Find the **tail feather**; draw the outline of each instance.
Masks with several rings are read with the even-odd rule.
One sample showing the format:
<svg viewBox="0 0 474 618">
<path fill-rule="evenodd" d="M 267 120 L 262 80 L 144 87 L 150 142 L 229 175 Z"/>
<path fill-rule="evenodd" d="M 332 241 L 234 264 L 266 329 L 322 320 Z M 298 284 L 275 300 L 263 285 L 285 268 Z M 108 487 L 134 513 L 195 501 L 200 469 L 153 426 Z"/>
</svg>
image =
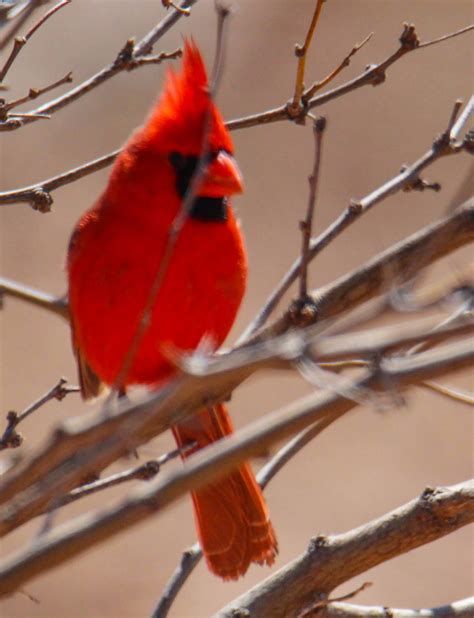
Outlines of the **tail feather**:
<svg viewBox="0 0 474 618">
<path fill-rule="evenodd" d="M 229 475 L 197 491 L 192 493 L 198 537 L 208 566 L 211 571 L 224 579 L 236 579 L 244 574 L 252 562 L 269 565 L 273 564 L 277 551 L 277 542 L 262 493 L 248 464 L 243 464 Z M 195 451 L 233 432 L 232 426 L 226 408 L 220 405 L 208 410 L 203 410 L 189 420 L 173 428 L 179 446 L 196 442 Z"/>
</svg>

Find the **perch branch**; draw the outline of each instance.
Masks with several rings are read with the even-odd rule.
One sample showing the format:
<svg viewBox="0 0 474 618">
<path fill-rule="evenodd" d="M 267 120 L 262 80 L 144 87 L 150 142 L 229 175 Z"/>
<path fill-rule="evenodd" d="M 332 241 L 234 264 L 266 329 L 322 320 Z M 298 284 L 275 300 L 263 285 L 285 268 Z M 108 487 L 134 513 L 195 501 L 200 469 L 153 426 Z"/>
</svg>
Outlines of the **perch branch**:
<svg viewBox="0 0 474 618">
<path fill-rule="evenodd" d="M 310 395 L 258 421 L 252 423 L 244 429 L 196 454 L 179 469 L 162 476 L 145 488 L 140 488 L 119 505 L 73 521 L 44 535 L 30 547 L 8 560 L 0 570 L 0 595 L 9 594 L 36 574 L 61 563 L 86 549 L 135 524 L 174 501 L 188 491 L 194 490 L 227 473 L 242 461 L 256 455 L 271 444 L 296 432 L 327 416 L 340 415 L 354 408 L 356 404 L 335 393 L 324 392 Z M 383 383 L 389 382 L 401 389 L 425 379 L 431 379 L 437 376 L 466 366 L 474 356 L 474 352 L 468 341 L 418 355 L 414 358 L 392 359 L 383 362 L 383 380 L 379 370 L 366 372 L 357 382 L 358 387 L 383 387 Z M 36 491 L 34 486 L 27 492 L 21 492 L 3 508 L 1 524 L 4 532 L 31 517 L 39 502 L 43 502 L 48 490 L 66 486 L 64 478 L 69 476 L 68 483 L 74 475 L 74 463 L 81 467 L 75 473 L 85 474 L 99 463 L 103 464 L 103 452 L 109 457 L 111 449 L 119 450 L 104 429 L 118 419 L 101 416 L 101 437 L 107 436 L 96 449 L 82 448 L 80 457 L 75 458 L 68 457 L 67 466 L 55 470 L 51 479 L 41 478 L 41 492 Z M 60 438 L 63 458 L 74 442 L 77 451 L 78 441 L 69 430 L 69 441 L 64 430 L 56 433 L 56 440 Z M 129 407 L 140 421 L 134 427 L 144 429 L 140 422 L 145 405 Z M 451 516 L 449 529 L 444 529 L 444 534 L 456 528 Z M 463 517 L 470 514 L 464 503 Z M 52 449 L 48 449 L 48 457 L 55 456 Z M 156 415 L 156 401 L 153 411 Z M 176 416 L 176 407 L 172 408 Z"/>
<path fill-rule="evenodd" d="M 265 590 L 242 597 L 237 602 L 238 606 L 244 607 L 260 618 L 286 616 L 291 607 L 299 608 L 313 599 L 315 589 L 327 593 L 345 581 L 384 561 L 446 535 L 474 520 L 474 485 L 472 481 L 448 488 L 426 489 L 419 498 L 379 519 L 345 534 L 334 537 L 319 537 L 313 540 L 307 554 L 265 581 Z M 150 486 L 137 489 L 118 506 L 79 518 L 58 527 L 37 540 L 27 549 L 6 560 L 0 570 L 0 596 L 12 593 L 36 575 L 62 563 L 115 534 L 126 529 L 165 507 L 187 491 L 211 479 L 206 473 L 215 458 L 213 454 L 228 449 L 228 444 L 219 443 L 209 448 L 206 455 L 196 455 L 193 461 L 167 478 L 151 482 Z M 276 580 L 288 584 L 269 594 Z M 230 467 L 227 460 L 223 469 L 214 470 L 215 475 L 226 472 Z M 231 615 L 224 610 L 220 616 Z M 235 442 L 235 437 L 228 442 Z"/>
</svg>

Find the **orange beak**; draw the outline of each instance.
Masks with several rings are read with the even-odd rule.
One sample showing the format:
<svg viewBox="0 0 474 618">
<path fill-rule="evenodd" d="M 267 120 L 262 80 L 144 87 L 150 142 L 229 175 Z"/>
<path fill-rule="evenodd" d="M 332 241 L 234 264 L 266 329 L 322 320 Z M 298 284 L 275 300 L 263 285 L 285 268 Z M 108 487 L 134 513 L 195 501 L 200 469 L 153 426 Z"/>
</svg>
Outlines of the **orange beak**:
<svg viewBox="0 0 474 618">
<path fill-rule="evenodd" d="M 229 154 L 224 151 L 220 151 L 216 158 L 211 161 L 205 173 L 204 178 L 198 192 L 201 197 L 222 197 L 243 192 L 243 181 L 241 173 L 234 158 Z"/>
</svg>

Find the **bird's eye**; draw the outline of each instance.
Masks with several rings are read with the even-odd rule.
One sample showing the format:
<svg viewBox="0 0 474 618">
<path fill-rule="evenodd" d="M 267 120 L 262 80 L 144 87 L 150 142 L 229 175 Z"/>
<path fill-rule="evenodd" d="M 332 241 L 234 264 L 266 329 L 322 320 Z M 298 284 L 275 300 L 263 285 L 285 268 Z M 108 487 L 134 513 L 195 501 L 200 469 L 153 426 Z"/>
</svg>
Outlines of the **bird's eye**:
<svg viewBox="0 0 474 618">
<path fill-rule="evenodd" d="M 169 160 L 172 165 L 175 169 L 182 169 L 185 165 L 185 157 L 181 154 L 178 152 L 172 152 L 169 156 Z"/>
</svg>

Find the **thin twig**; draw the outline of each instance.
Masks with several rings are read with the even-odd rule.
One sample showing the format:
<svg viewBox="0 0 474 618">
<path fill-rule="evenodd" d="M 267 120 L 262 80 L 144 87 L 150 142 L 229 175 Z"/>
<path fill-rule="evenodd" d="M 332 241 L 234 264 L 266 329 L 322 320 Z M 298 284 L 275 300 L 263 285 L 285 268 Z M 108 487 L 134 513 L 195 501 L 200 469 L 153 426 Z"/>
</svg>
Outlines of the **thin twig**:
<svg viewBox="0 0 474 618">
<path fill-rule="evenodd" d="M 457 402 L 460 403 L 466 404 L 471 407 L 474 406 L 474 396 L 467 393 L 462 392 L 457 389 L 431 381 L 425 381 L 420 384 L 420 386 L 444 396 Z"/>
<path fill-rule="evenodd" d="M 309 251 L 309 260 L 313 259 L 348 227 L 377 204 L 412 183 L 414 179 L 419 178 L 420 173 L 439 158 L 449 153 L 460 153 L 462 149 L 454 149 L 450 137 L 450 133 L 445 131 L 440 138 L 436 139 L 430 149 L 419 159 L 409 166 L 404 166 L 401 172 L 370 193 L 360 200 L 353 200 L 346 210 L 316 238 L 311 241 Z M 265 302 L 262 308 L 239 338 L 238 344 L 243 342 L 259 330 L 266 322 L 284 295 L 299 275 L 302 262 L 301 257 L 298 257 Z M 465 123 L 469 116 L 462 114 Z M 453 129 L 452 125 L 448 124 L 449 130 Z"/>
<path fill-rule="evenodd" d="M 102 169 L 110 165 L 120 153 L 122 149 L 119 149 L 71 170 L 35 184 L 10 192 L 0 193 L 0 204 L 7 204 L 17 202 L 24 202 L 28 203 L 35 209 L 43 213 L 50 212 L 53 201 L 51 194 L 52 191 L 75 181 L 94 172 Z"/>
<path fill-rule="evenodd" d="M 51 0 L 31 0 L 30 2 L 20 14 L 17 20 L 10 29 L 3 39 L 0 40 L 0 51 L 2 51 L 9 43 L 26 22 L 32 13 L 42 5 L 50 1 Z"/>
<path fill-rule="evenodd" d="M 0 83 L 3 82 L 6 75 L 21 50 L 27 42 L 38 29 L 55 13 L 63 7 L 70 4 L 71 0 L 61 0 L 58 4 L 53 7 L 42 16 L 28 31 L 24 36 L 15 38 L 12 50 L 3 67 L 0 71 Z M 0 43 L 0 51 L 2 48 L 4 43 Z"/>
<path fill-rule="evenodd" d="M 155 477 L 160 471 L 163 465 L 179 456 L 194 447 L 194 444 L 189 444 L 183 447 L 177 448 L 159 457 L 132 468 L 93 482 L 86 484 L 74 489 L 59 499 L 55 505 L 55 508 L 65 506 L 82 498 L 133 480 L 144 480 L 148 481 Z"/>
<path fill-rule="evenodd" d="M 327 598 L 321 599 L 311 604 L 310 607 L 306 608 L 300 613 L 299 613 L 297 618 L 309 618 L 312 616 L 315 618 L 320 615 L 319 609 L 325 608 L 331 604 L 338 602 L 345 601 L 355 597 L 361 592 L 372 586 L 372 582 L 365 582 L 354 590 L 344 595 L 336 597 L 331 598 Z"/>
<path fill-rule="evenodd" d="M 180 561 L 173 574 L 167 583 L 165 588 L 151 615 L 151 618 L 166 618 L 173 603 L 181 589 L 195 568 L 199 563 L 203 555 L 199 543 L 195 543 L 194 545 L 183 552 Z"/>
<path fill-rule="evenodd" d="M 15 448 L 20 446 L 23 440 L 22 436 L 16 430 L 19 424 L 34 412 L 53 399 L 62 400 L 67 394 L 80 391 L 79 387 L 67 384 L 66 378 L 61 378 L 55 386 L 54 386 L 41 397 L 29 406 L 19 414 L 14 411 L 10 411 L 7 415 L 7 426 L 3 434 L 0 438 L 0 451 L 9 448 Z"/>
<path fill-rule="evenodd" d="M 298 60 L 293 99 L 288 105 L 287 110 L 290 117 L 299 117 L 301 114 L 302 101 L 301 101 L 304 88 L 305 67 L 307 55 L 318 23 L 322 8 L 325 0 L 316 0 L 316 5 L 313 15 L 303 46 L 297 45 L 295 47 L 295 54 Z"/>
<path fill-rule="evenodd" d="M 457 140 L 468 120 L 474 111 L 474 95 L 472 95 L 469 100 L 463 111 L 457 120 L 453 125 L 450 132 L 450 136 L 453 141 Z"/>
<path fill-rule="evenodd" d="M 302 234 L 301 266 L 300 271 L 300 285 L 299 300 L 302 304 L 306 304 L 308 293 L 308 287 L 307 283 L 308 275 L 308 266 L 310 258 L 310 243 L 312 232 L 314 211 L 316 202 L 322 152 L 322 147 L 323 137 L 326 126 L 326 120 L 324 116 L 314 120 L 313 131 L 315 147 L 313 167 L 309 180 L 309 193 L 307 211 L 305 220 L 300 222 L 300 227 Z"/>
<path fill-rule="evenodd" d="M 66 83 L 70 83 L 73 81 L 72 72 L 68 72 L 64 77 L 43 88 L 31 88 L 27 95 L 12 101 L 2 104 L 0 103 L 0 118 L 6 119 L 7 113 L 12 109 L 38 97 Z M 15 117 L 15 114 L 11 115 Z"/>
<path fill-rule="evenodd" d="M 69 319 L 68 303 L 66 297 L 56 297 L 33 288 L 16 282 L 6 278 L 0 277 L 0 303 L 4 296 L 8 296 L 19 299 L 35 306 L 45 309 L 58 315 L 66 319 Z"/>
<path fill-rule="evenodd" d="M 303 105 L 307 105 L 310 99 L 320 90 L 326 86 L 345 68 L 350 65 L 351 58 L 370 40 L 373 35 L 373 31 L 360 43 L 356 44 L 349 53 L 334 70 L 329 73 L 325 78 L 315 83 L 302 94 L 301 98 Z"/>
<path fill-rule="evenodd" d="M 451 39 L 470 31 L 474 30 L 474 24 L 465 27 L 452 33 L 445 35 L 439 37 L 425 42 L 421 42 L 419 45 L 419 49 L 427 47 L 449 39 Z"/>
</svg>

